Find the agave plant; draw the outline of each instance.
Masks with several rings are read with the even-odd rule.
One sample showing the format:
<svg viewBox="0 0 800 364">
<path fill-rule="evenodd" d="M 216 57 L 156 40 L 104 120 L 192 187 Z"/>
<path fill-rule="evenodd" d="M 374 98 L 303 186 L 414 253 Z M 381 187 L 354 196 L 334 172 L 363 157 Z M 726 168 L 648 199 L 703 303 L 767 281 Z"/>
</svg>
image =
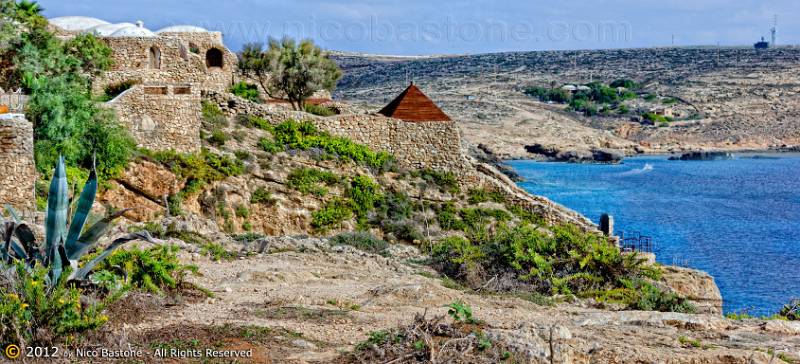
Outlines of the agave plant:
<svg viewBox="0 0 800 364">
<path fill-rule="evenodd" d="M 135 240 L 154 241 L 146 231 L 129 234 L 114 240 L 102 253 L 79 268 L 78 261 L 86 254 L 93 250 L 102 236 L 108 231 L 113 221 L 129 210 L 122 210 L 105 217 L 90 227 L 85 229 L 90 210 L 95 200 L 98 187 L 97 174 L 93 168 L 78 199 L 73 217 L 67 221 L 70 202 L 68 196 L 68 186 L 63 156 L 59 161 L 54 173 L 49 189 L 45 225 L 45 241 L 41 244 L 37 243 L 35 236 L 30 227 L 22 222 L 14 210 L 6 205 L 6 209 L 14 220 L 4 222 L 0 236 L 2 243 L 0 254 L 1 265 L 9 265 L 15 261 L 23 261 L 32 269 L 37 263 L 49 268 L 49 284 L 54 284 L 59 281 L 63 272 L 69 267 L 73 268 L 67 280 L 86 280 L 92 269 L 100 263 L 117 248 L 125 243 Z"/>
</svg>

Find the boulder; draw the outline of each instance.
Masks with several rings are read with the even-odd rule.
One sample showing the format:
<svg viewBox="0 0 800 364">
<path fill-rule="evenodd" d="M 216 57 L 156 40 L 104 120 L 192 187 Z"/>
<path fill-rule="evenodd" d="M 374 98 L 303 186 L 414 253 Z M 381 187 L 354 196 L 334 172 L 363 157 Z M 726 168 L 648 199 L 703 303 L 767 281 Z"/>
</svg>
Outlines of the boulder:
<svg viewBox="0 0 800 364">
<path fill-rule="evenodd" d="M 706 313 L 710 314 L 721 315 L 722 311 L 722 298 L 719 289 L 712 276 L 705 272 L 697 270 L 673 266 L 663 266 L 662 282 L 673 291 L 689 299 L 697 308 L 697 313 Z"/>
</svg>

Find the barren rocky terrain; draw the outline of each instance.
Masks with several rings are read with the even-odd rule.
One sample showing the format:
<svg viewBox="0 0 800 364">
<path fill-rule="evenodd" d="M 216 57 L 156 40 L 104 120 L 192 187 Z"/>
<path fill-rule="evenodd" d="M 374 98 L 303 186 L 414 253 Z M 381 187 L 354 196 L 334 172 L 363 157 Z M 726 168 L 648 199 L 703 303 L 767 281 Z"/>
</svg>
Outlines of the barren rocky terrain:
<svg viewBox="0 0 800 364">
<path fill-rule="evenodd" d="M 504 158 L 532 158 L 524 146 L 533 144 L 554 145 L 568 149 L 614 148 L 629 152 L 669 152 L 699 149 L 773 149 L 800 144 L 800 128 L 797 117 L 800 106 L 800 48 L 787 47 L 761 51 L 745 48 L 671 48 L 528 52 L 404 59 L 400 58 L 378 58 L 341 54 L 335 56 L 345 75 L 334 97 L 371 106 L 375 110 L 389 101 L 412 79 L 450 115 L 461 122 L 464 138 L 472 145 L 483 144 Z M 680 100 L 674 107 L 695 115 L 690 119 L 675 122 L 666 127 L 646 125 L 627 117 L 609 116 L 586 117 L 565 110 L 565 106 L 543 103 L 523 94 L 527 87 L 587 83 L 593 81 L 609 82 L 624 78 L 632 79 L 642 85 L 642 91 Z"/>
<path fill-rule="evenodd" d="M 366 253 L 350 247 L 330 245 L 326 239 L 295 237 L 275 237 L 248 244 L 228 243 L 226 248 L 252 252 L 235 259 L 215 262 L 195 252 L 195 247 L 172 240 L 183 247 L 183 259 L 198 266 L 202 276 L 190 278 L 195 284 L 213 289 L 214 297 L 145 306 L 152 298 L 130 297 L 122 304 L 129 311 L 124 323 L 115 324 L 105 329 L 104 344 L 120 350 L 136 347 L 205 347 L 213 344 L 220 348 L 253 349 L 253 357 L 242 362 L 307 363 L 350 362 L 345 355 L 372 332 L 410 324 L 417 313 L 432 317 L 446 314 L 448 304 L 461 299 L 472 307 L 475 317 L 485 322 L 487 335 L 494 341 L 512 349 L 524 363 L 777 363 L 800 358 L 800 326 L 797 322 L 752 320 L 732 321 L 717 315 L 601 310 L 576 303 L 533 302 L 522 298 L 464 290 L 447 283 L 426 266 L 414 263 L 425 256 L 413 247 L 395 244 L 389 257 Z"/>
</svg>

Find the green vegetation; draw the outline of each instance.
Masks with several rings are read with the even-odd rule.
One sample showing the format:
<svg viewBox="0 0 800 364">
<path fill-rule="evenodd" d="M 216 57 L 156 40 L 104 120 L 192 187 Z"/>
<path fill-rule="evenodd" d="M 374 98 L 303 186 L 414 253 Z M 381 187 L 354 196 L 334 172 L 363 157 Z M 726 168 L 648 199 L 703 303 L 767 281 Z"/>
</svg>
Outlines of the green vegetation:
<svg viewBox="0 0 800 364">
<path fill-rule="evenodd" d="M 201 115 L 205 125 L 204 126 L 208 128 L 214 128 L 225 127 L 228 125 L 228 121 L 221 109 L 220 110 L 219 106 L 209 101 L 203 100 L 201 103 Z"/>
<path fill-rule="evenodd" d="M 238 118 L 240 124 L 246 127 L 252 128 L 256 128 L 271 132 L 273 130 L 273 126 L 266 120 L 262 118 L 256 116 L 248 115 L 239 115 Z"/>
<path fill-rule="evenodd" d="M 673 119 L 673 118 L 648 112 L 643 115 L 643 119 L 646 120 L 650 121 L 654 124 L 661 124 L 668 123 L 674 120 Z"/>
<path fill-rule="evenodd" d="M 108 302 L 103 301 L 87 304 L 81 303 L 81 292 L 72 285 L 66 283 L 66 276 L 62 276 L 58 282 L 51 282 L 48 286 L 44 283 L 49 280 L 50 270 L 39 265 L 32 268 L 26 266 L 24 262 L 19 261 L 5 270 L 3 284 L 0 284 L 0 337 L 3 344 L 15 343 L 23 347 L 27 345 L 51 345 L 58 339 L 97 328 L 103 325 L 108 319 L 102 312 Z"/>
<path fill-rule="evenodd" d="M 341 225 L 345 221 L 350 219 L 354 216 L 349 201 L 339 198 L 337 198 L 330 201 L 321 209 L 312 213 L 312 220 L 311 224 L 313 228 L 322 231 Z"/>
<path fill-rule="evenodd" d="M 323 187 L 321 184 L 328 186 L 334 186 L 340 184 L 341 180 L 338 176 L 331 172 L 312 168 L 300 168 L 292 171 L 287 178 L 287 186 L 296 190 L 304 194 L 312 194 L 318 196 L 325 196 L 328 192 L 327 188 Z"/>
<path fill-rule="evenodd" d="M 190 265 L 184 265 L 179 262 L 177 255 L 178 248 L 174 246 L 161 245 L 144 250 L 135 247 L 128 250 L 119 250 L 110 255 L 107 259 L 98 269 L 113 272 L 120 269 L 125 273 L 126 283 L 132 287 L 155 293 L 161 293 L 163 289 L 177 289 L 187 274 L 192 273 L 197 274 L 197 268 Z"/>
<path fill-rule="evenodd" d="M 219 147 L 223 146 L 230 138 L 225 132 L 219 129 L 214 129 L 211 134 L 206 140 L 212 145 Z"/>
<path fill-rule="evenodd" d="M 426 169 L 411 171 L 411 177 L 420 178 L 428 184 L 437 187 L 440 191 L 454 194 L 460 192 L 458 181 L 454 173 L 450 171 L 438 171 L 427 168 Z"/>
<path fill-rule="evenodd" d="M 342 233 L 335 236 L 330 239 L 330 243 L 333 245 L 347 245 L 352 246 L 360 250 L 385 256 L 389 256 L 389 246 L 387 242 L 377 238 L 373 235 L 367 232 L 345 232 L 347 233 Z"/>
<path fill-rule="evenodd" d="M 106 259 L 121 245 L 136 239 L 152 240 L 146 232 L 132 233 L 118 238 L 104 249 L 99 250 L 91 256 L 86 254 L 97 248 L 98 241 L 108 230 L 115 219 L 121 216 L 124 210 L 104 218 L 87 228 L 86 223 L 98 189 L 98 179 L 95 170 L 91 171 L 75 204 L 73 216 L 68 220 L 69 206 L 67 174 L 63 158 L 59 158 L 49 189 L 46 214 L 45 239 L 42 244 L 37 243 L 35 235 L 28 225 L 19 221 L 16 212 L 8 208 L 14 221 L 5 222 L 1 238 L 5 243 L 0 253 L 0 324 L 0 335 L 4 343 L 37 344 L 48 344 L 62 337 L 99 327 L 108 320 L 101 313 L 107 304 L 118 298 L 123 292 L 122 287 L 105 284 L 105 288 L 118 288 L 105 298 L 86 305 L 82 304 L 81 293 L 73 283 L 89 284 L 91 273 L 102 264 L 106 264 Z M 82 261 L 82 265 L 73 267 L 71 261 Z"/>
<path fill-rule="evenodd" d="M 636 90 L 640 88 L 640 87 L 635 81 L 628 79 L 618 79 L 614 81 L 612 81 L 609 85 L 609 87 L 613 88 L 617 88 L 622 87 L 627 89 L 628 90 Z"/>
<path fill-rule="evenodd" d="M 272 196 L 271 192 L 267 190 L 263 187 L 258 187 L 251 195 L 250 203 L 255 204 L 260 204 L 269 205 L 274 204 L 275 200 Z"/>
<path fill-rule="evenodd" d="M 454 321 L 459 322 L 464 322 L 469 324 L 477 322 L 473 318 L 472 310 L 470 306 L 459 300 L 451 303 L 448 307 L 448 314 Z"/>
<path fill-rule="evenodd" d="M 527 89 L 526 88 L 525 92 L 528 96 L 535 97 L 544 102 L 567 103 L 571 100 L 572 96 L 569 91 L 564 90 L 560 88 L 531 87 Z"/>
<path fill-rule="evenodd" d="M 635 309 L 689 312 L 695 310 L 685 298 L 661 290 L 646 281 L 658 277 L 659 272 L 654 268 L 645 266 L 642 260 L 634 255 L 624 255 L 614 246 L 598 235 L 582 232 L 570 225 L 549 227 L 551 235 L 532 225 L 507 226 L 500 222 L 493 232 L 487 232 L 483 223 L 474 221 L 474 216 L 462 220 L 467 227 L 469 239 L 456 236 L 444 239 L 433 245 L 432 250 L 433 266 L 443 274 L 462 282 L 471 287 L 481 287 L 494 276 L 510 276 L 515 278 L 514 283 L 501 289 L 508 290 L 538 292 L 545 294 L 561 294 L 594 297 L 599 301 L 621 303 Z M 501 214 L 485 211 L 468 213 L 477 216 L 496 214 L 492 217 L 502 222 L 510 218 Z"/>
<path fill-rule="evenodd" d="M 101 107 L 91 93 L 91 79 L 111 67 L 111 48 L 90 34 L 79 35 L 67 41 L 62 41 L 47 30 L 47 21 L 39 14 L 40 8 L 28 6 L 29 2 L 12 2 L 0 7 L 0 22 L 7 25 L 0 28 L 0 53 L 4 61 L 0 63 L 1 85 L 5 90 L 20 87 L 29 95 L 25 116 L 34 124 L 35 161 L 40 173 L 47 174 L 49 167 L 57 163 L 59 156 L 64 156 L 67 163 L 86 169 L 92 168 L 95 154 L 97 162 L 96 169 L 101 180 L 109 179 L 119 174 L 127 165 L 135 144 L 123 126 L 119 124 L 112 112 Z"/>
<path fill-rule="evenodd" d="M 316 115 L 325 117 L 332 116 L 337 114 L 336 110 L 330 108 L 325 106 L 312 104 L 306 104 L 304 110 L 309 113 Z"/>
<path fill-rule="evenodd" d="M 260 102 L 260 94 L 257 86 L 242 81 L 233 85 L 229 90 L 232 94 L 254 102 Z"/>
<path fill-rule="evenodd" d="M 273 139 L 262 139 L 259 143 L 263 150 L 272 153 L 288 149 L 300 150 L 304 151 L 314 149 L 320 150 L 330 156 L 343 160 L 353 161 L 367 166 L 379 173 L 385 172 L 395 168 L 393 157 L 385 152 L 374 152 L 368 147 L 354 142 L 347 138 L 331 136 L 327 133 L 319 131 L 313 123 L 308 121 L 300 122 L 289 120 L 274 127 L 271 131 Z"/>
<path fill-rule="evenodd" d="M 226 250 L 221 244 L 215 243 L 207 243 L 201 246 L 201 252 L 202 254 L 210 257 L 212 261 L 220 261 L 224 260 L 229 261 L 235 259 L 237 255 L 233 252 Z"/>
<path fill-rule="evenodd" d="M 786 305 L 782 307 L 778 314 L 779 316 L 784 317 L 788 320 L 793 321 L 800 321 L 800 299 L 793 299 Z"/>
<path fill-rule="evenodd" d="M 205 149 L 198 153 L 193 154 L 185 153 L 178 153 L 174 151 L 154 151 L 142 150 L 143 154 L 159 162 L 167 167 L 178 177 L 186 180 L 185 187 L 177 194 L 169 197 L 170 210 L 171 214 L 179 215 L 182 211 L 180 205 L 185 197 L 198 191 L 208 183 L 221 180 L 231 176 L 241 175 L 244 171 L 244 165 L 241 160 L 224 155 L 216 154 Z"/>
<path fill-rule="evenodd" d="M 477 204 L 490 201 L 498 203 L 505 203 L 505 198 L 503 194 L 497 191 L 488 191 L 482 188 L 477 189 L 470 189 L 468 192 L 469 197 L 468 202 L 471 204 Z"/>
<path fill-rule="evenodd" d="M 256 77 L 263 88 L 269 96 L 274 98 L 280 94 L 285 94 L 295 110 L 305 110 L 305 100 L 312 96 L 315 91 L 324 90 L 332 91 L 335 87 L 342 74 L 335 62 L 328 58 L 319 47 L 309 40 L 304 40 L 299 43 L 287 37 L 279 41 L 275 39 L 270 39 L 266 50 L 262 44 L 246 44 L 240 55 L 239 69 Z"/>
</svg>

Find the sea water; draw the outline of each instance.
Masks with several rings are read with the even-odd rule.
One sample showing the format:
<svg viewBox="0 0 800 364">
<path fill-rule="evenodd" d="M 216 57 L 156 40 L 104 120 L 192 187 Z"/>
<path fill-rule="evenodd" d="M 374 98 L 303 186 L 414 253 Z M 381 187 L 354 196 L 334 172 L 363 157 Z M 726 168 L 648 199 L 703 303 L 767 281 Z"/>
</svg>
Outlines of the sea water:
<svg viewBox="0 0 800 364">
<path fill-rule="evenodd" d="M 676 264 L 706 271 L 714 277 L 722 293 L 725 312 L 748 312 L 755 315 L 773 314 L 792 298 L 800 298 L 800 154 L 747 155 L 743 154 L 728 160 L 700 161 L 670 161 L 665 155 L 630 158 L 618 165 L 550 163 L 527 161 L 513 161 L 509 163 L 526 180 L 519 185 L 532 193 L 545 196 L 583 214 L 597 223 L 602 213 L 614 215 L 616 232 L 639 233 L 653 238 L 658 261 L 664 264 Z"/>
</svg>

